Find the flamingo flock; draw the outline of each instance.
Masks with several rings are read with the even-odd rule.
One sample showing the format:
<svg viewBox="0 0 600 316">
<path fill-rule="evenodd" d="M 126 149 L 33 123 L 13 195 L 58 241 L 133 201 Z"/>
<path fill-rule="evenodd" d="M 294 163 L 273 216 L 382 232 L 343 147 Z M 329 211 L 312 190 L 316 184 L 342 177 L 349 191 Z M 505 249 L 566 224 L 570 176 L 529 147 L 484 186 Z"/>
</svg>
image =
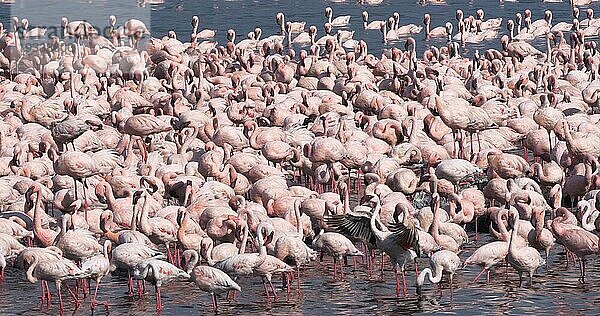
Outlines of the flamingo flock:
<svg viewBox="0 0 600 316">
<path fill-rule="evenodd" d="M 227 292 L 227 305 L 246 291 L 237 283 L 242 278 L 261 278 L 266 300 L 279 300 L 278 291 L 302 291 L 302 271 L 309 273 L 314 262 L 332 256 L 332 278 L 342 280 L 350 258 L 355 268 L 373 272 L 377 255 L 381 256 L 381 279 L 385 280 L 384 265 L 389 256 L 398 296 L 409 296 L 406 272 L 414 269 L 417 294 L 422 295 L 426 281 L 439 284 L 447 274 L 453 297 L 453 278 L 475 265 L 482 269 L 473 282 L 503 264 L 518 272 L 520 287 L 525 274 L 531 287 L 534 277 L 556 260 L 579 261 L 580 283 L 586 282 L 586 260 L 597 256 L 599 249 L 600 132 L 597 110 L 600 104 L 599 53 L 592 37 L 599 36 L 600 24 L 589 8 L 581 21 L 578 7 L 573 7 L 573 21 L 556 23 L 548 9 L 535 21 L 531 10 L 516 14 L 514 19 L 487 18 L 481 8 L 466 18 L 464 10 L 456 10 L 456 21 L 436 21 L 425 13 L 422 25 L 402 25 L 400 13 L 370 21 L 368 12 L 362 13 L 363 29 L 380 30 L 383 42 L 398 43 L 378 56 L 369 51 L 365 41 L 353 39 L 354 31 L 335 29 L 354 23 L 349 15 L 335 16 L 330 6 L 324 10 L 324 36 L 317 37 L 318 26 L 287 20 L 283 12 L 275 14 L 279 32 L 265 37 L 259 27 L 240 40 L 233 29 L 227 30 L 228 43 L 216 43 L 214 30 L 200 28 L 198 16 L 193 16 L 189 40 L 172 31 L 163 37 L 151 33 L 141 20 L 131 19 L 120 25 L 115 16 L 108 17 L 111 32 L 99 35 L 89 22 L 60 18 L 65 37 L 53 36 L 34 50 L 25 51 L 22 43 L 45 34 L 45 29 L 29 29 L 28 19 L 12 18 L 10 29 L 0 25 L 0 282 L 8 270 L 19 270 L 30 283 L 40 283 L 42 301 L 52 301 L 50 283 L 54 283 L 62 313 L 64 290 L 68 291 L 77 307 L 88 295 L 91 309 L 103 304 L 101 280 L 109 274 L 126 275 L 129 297 L 143 300 L 146 281 L 155 287 L 157 311 L 163 308 L 161 290 L 174 282 L 184 282 L 212 295 L 212 309 L 218 310 L 218 296 Z M 464 47 L 484 41 L 496 42 L 499 47 L 462 56 Z M 410 37 L 423 31 L 428 38 L 445 38 L 448 44 L 438 48 Z M 545 39 L 545 51 L 528 43 L 537 38 Z M 559 258 L 551 258 L 552 247 L 566 250 Z M 283 290 L 273 285 L 272 277 L 283 278 Z M 482 244 L 478 235 L 487 233 L 494 241 Z M 464 252 L 464 245 L 475 242 L 477 250 Z M 430 267 L 418 267 L 428 257 Z M 420 57 L 417 46 L 427 45 Z"/>
</svg>

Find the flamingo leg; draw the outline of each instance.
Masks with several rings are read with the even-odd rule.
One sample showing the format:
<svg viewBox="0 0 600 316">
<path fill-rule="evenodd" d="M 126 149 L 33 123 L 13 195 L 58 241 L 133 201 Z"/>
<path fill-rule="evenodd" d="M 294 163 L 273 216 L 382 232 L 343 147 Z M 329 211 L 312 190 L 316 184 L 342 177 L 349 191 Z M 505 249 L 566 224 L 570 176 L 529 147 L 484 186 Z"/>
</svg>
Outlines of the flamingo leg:
<svg viewBox="0 0 600 316">
<path fill-rule="evenodd" d="M 487 281 L 486 279 L 488 285 L 490 282 L 490 271 L 488 268 L 486 275 L 487 273 Z"/>
<path fill-rule="evenodd" d="M 450 276 L 450 296 L 452 302 L 453 300 L 453 278 L 454 277 Z"/>
<path fill-rule="evenodd" d="M 334 280 L 336 280 L 337 276 L 337 260 L 338 259 L 334 258 L 334 265 L 333 263 L 334 271 Z"/>
<path fill-rule="evenodd" d="M 48 282 L 46 281 L 42 281 L 45 286 L 46 290 L 47 300 L 49 304 L 51 300 L 51 295 L 50 290 L 48 284 Z"/>
<path fill-rule="evenodd" d="M 407 295 L 407 285 L 405 276 L 405 272 L 403 268 L 401 272 L 403 284 L 403 294 L 405 298 Z"/>
<path fill-rule="evenodd" d="M 75 302 L 77 307 L 79 304 L 79 300 L 76 294 L 76 293 L 73 292 L 68 285 L 67 283 L 66 285 L 67 289 L 70 294 Z"/>
<path fill-rule="evenodd" d="M 357 259 L 355 255 L 353 258 L 354 273 L 356 273 L 357 267 Z"/>
<path fill-rule="evenodd" d="M 161 298 L 161 291 L 159 286 L 155 286 L 156 296 L 156 307 L 157 311 L 161 311 L 163 307 L 162 305 Z"/>
<path fill-rule="evenodd" d="M 83 294 L 84 298 L 87 297 L 89 290 L 90 290 L 88 284 L 87 279 L 82 279 L 81 282 L 82 280 Z"/>
<path fill-rule="evenodd" d="M 63 309 L 63 304 L 61 292 L 61 288 L 60 283 L 57 283 L 56 285 L 59 299 L 60 309 L 62 312 L 64 308 Z"/>
<path fill-rule="evenodd" d="M 479 274 L 477 275 L 473 281 L 473 282 L 477 282 L 477 281 L 480 277 L 486 270 L 486 268 L 483 268 Z"/>
<path fill-rule="evenodd" d="M 87 224 L 88 221 L 88 204 L 86 188 L 87 184 L 86 182 L 86 178 L 84 178 L 82 179 L 83 191 L 83 197 L 84 201 L 83 205 L 84 209 L 84 217 Z"/>
<path fill-rule="evenodd" d="M 133 284 L 133 280 L 131 276 L 131 274 L 128 270 L 128 288 L 129 290 L 128 295 L 131 297 L 133 297 L 134 293 Z"/>
<path fill-rule="evenodd" d="M 271 290 L 273 293 L 274 300 L 277 300 L 278 298 L 278 296 L 276 292 L 272 283 L 271 278 L 268 278 L 268 280 Z"/>
<path fill-rule="evenodd" d="M 365 250 L 365 245 L 364 241 L 361 241 L 361 251 L 363 252 L 363 256 L 361 258 L 362 263 L 364 264 L 366 260 L 365 260 L 367 255 L 366 248 Z"/>
<path fill-rule="evenodd" d="M 476 133 L 477 137 L 478 147 L 479 149 L 477 150 L 481 150 L 481 144 L 480 137 L 479 133 Z"/>
<path fill-rule="evenodd" d="M 141 298 L 142 298 L 144 290 L 143 292 L 142 287 L 142 286 L 139 280 L 137 280 L 136 283 L 138 291 L 138 297 Z"/>
<path fill-rule="evenodd" d="M 266 300 L 269 300 L 270 299 L 270 295 L 268 291 L 266 282 L 264 278 L 263 279 L 262 281 L 264 289 L 266 296 Z"/>
<path fill-rule="evenodd" d="M 94 293 L 93 298 L 91 303 L 91 307 L 93 310 L 95 306 L 97 301 L 97 294 L 100 281 L 99 278 L 97 281 L 96 279 L 96 284 Z"/>
<path fill-rule="evenodd" d="M 336 192 L 337 190 L 336 180 L 335 182 L 333 167 L 331 167 L 330 172 L 331 182 L 331 186 L 332 192 Z"/>
<path fill-rule="evenodd" d="M 41 295 L 41 302 L 43 303 L 45 299 L 45 287 L 43 282 L 45 281 L 42 281 L 40 282 L 42 294 Z"/>
<path fill-rule="evenodd" d="M 522 285 L 522 272 L 519 272 L 519 287 L 523 286 Z"/>
<path fill-rule="evenodd" d="M 472 156 L 474 155 L 473 140 L 473 133 L 469 133 L 470 143 L 470 155 Z"/>
<path fill-rule="evenodd" d="M 584 279 L 585 269 L 585 263 L 583 259 L 584 258 L 580 258 L 579 262 L 580 270 L 580 283 L 585 283 Z"/>
<path fill-rule="evenodd" d="M 74 190 L 75 200 L 79 199 L 78 198 L 77 187 L 77 181 L 74 177 L 73 179 L 74 185 Z"/>
<path fill-rule="evenodd" d="M 339 260 L 340 264 L 340 280 L 344 281 L 344 269 L 343 260 Z"/>
<path fill-rule="evenodd" d="M 211 293 L 212 297 L 212 301 L 214 310 L 216 313 L 217 309 L 218 311 L 217 298 L 215 293 Z"/>
<path fill-rule="evenodd" d="M 357 175 L 358 181 L 358 191 L 357 193 L 360 197 L 360 193 L 362 189 L 362 185 L 361 176 L 362 172 L 360 168 L 358 171 L 358 177 Z"/>
<path fill-rule="evenodd" d="M 416 258 L 414 259 L 415 271 L 417 276 L 419 275 L 419 271 L 418 262 Z"/>
</svg>

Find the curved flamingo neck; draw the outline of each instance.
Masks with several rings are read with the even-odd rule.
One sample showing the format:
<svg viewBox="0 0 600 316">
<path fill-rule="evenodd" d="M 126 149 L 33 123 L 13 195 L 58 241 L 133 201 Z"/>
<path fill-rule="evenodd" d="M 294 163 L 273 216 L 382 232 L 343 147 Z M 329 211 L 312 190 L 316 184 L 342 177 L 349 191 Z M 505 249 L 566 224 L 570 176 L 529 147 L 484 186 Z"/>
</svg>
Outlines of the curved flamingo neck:
<svg viewBox="0 0 600 316">
<path fill-rule="evenodd" d="M 190 253 L 191 258 L 189 258 L 187 264 L 186 268 L 186 272 L 191 275 L 192 271 L 196 266 L 198 264 L 199 258 L 198 252 L 195 250 L 186 250 L 187 253 Z M 185 258 L 185 253 L 184 256 Z"/>
<path fill-rule="evenodd" d="M 513 228 L 510 236 L 509 245 L 509 252 L 510 252 L 514 253 L 518 251 L 516 243 L 514 241 L 517 237 L 517 235 L 520 223 L 518 222 L 520 221 L 518 216 L 515 216 L 514 221 Z"/>
<path fill-rule="evenodd" d="M 34 283 L 35 283 L 39 280 L 33 275 L 34 269 L 35 269 L 37 265 L 39 260 L 36 255 L 33 258 L 33 262 L 29 267 L 26 272 L 26 276 L 29 282 Z"/>
<path fill-rule="evenodd" d="M 243 226 L 242 225 L 243 233 L 243 237 L 241 241 L 240 246 L 238 253 L 238 254 L 242 254 L 245 253 L 246 248 L 248 240 L 249 234 L 249 228 L 247 224 Z"/>
<path fill-rule="evenodd" d="M 140 231 L 146 235 L 148 235 L 152 234 L 152 228 L 149 222 L 148 213 L 147 200 L 148 196 L 144 196 L 144 203 L 143 203 L 139 221 L 140 223 Z M 133 227 L 132 225 L 132 229 L 133 231 Z"/>
<path fill-rule="evenodd" d="M 380 241 L 384 240 L 386 236 L 385 232 L 381 230 L 377 227 L 377 222 L 381 220 L 379 219 L 381 206 L 378 199 L 377 199 L 376 204 L 373 213 L 371 217 L 370 222 L 371 229 L 375 235 L 378 240 Z"/>
</svg>

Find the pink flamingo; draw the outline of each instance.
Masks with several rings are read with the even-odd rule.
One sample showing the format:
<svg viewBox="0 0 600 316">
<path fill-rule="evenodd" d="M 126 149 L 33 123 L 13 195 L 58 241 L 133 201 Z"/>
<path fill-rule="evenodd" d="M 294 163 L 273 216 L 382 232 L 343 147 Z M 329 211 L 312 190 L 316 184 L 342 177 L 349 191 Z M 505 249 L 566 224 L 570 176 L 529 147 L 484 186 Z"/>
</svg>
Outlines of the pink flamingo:
<svg viewBox="0 0 600 316">
<path fill-rule="evenodd" d="M 552 222 L 551 227 L 559 243 L 563 245 L 571 252 L 580 258 L 580 282 L 584 284 L 585 268 L 585 256 L 597 253 L 599 250 L 599 237 L 589 232 L 578 226 L 566 224 L 564 222 L 567 217 L 566 212 L 570 212 L 566 209 L 562 207 L 556 210 L 557 216 Z"/>
</svg>

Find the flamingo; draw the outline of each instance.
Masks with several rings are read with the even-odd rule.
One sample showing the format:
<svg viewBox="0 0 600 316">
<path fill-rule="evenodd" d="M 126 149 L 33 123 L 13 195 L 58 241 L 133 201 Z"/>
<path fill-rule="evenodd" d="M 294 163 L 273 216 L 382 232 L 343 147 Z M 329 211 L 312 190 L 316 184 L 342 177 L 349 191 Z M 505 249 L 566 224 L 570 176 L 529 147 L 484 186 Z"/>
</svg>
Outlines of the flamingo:
<svg viewBox="0 0 600 316">
<path fill-rule="evenodd" d="M 486 271 L 487 279 L 487 283 L 491 282 L 490 281 L 489 274 L 492 267 L 505 260 L 508 254 L 509 243 L 504 241 L 495 241 L 483 245 L 473 252 L 473 254 L 467 258 L 464 262 L 463 267 L 464 267 L 470 264 L 475 264 L 484 267 L 472 282 L 476 282 L 481 276 Z"/>
<path fill-rule="evenodd" d="M 133 282 L 131 274 L 135 266 L 144 261 L 150 259 L 164 259 L 165 257 L 162 253 L 142 244 L 136 243 L 124 243 L 115 247 L 111 252 L 110 267 L 111 272 L 117 269 L 122 269 L 128 271 L 128 284 L 130 297 L 133 295 Z"/>
<path fill-rule="evenodd" d="M 210 293 L 212 297 L 213 308 L 215 312 L 218 310 L 217 297 L 218 294 L 230 291 L 236 291 L 241 292 L 241 287 L 228 275 L 224 272 L 216 268 L 209 266 L 197 265 L 198 261 L 198 253 L 194 250 L 187 250 L 182 253 L 187 263 L 187 272 L 190 276 L 190 280 L 202 291 Z"/>
<path fill-rule="evenodd" d="M 375 238 L 377 247 L 390 257 L 396 281 L 396 292 L 398 296 L 400 292 L 400 282 L 398 274 L 398 268 L 401 269 L 404 296 L 407 292 L 404 268 L 406 262 L 420 256 L 419 235 L 415 226 L 405 218 L 403 222 L 393 223 L 389 223 L 389 228 L 382 224 L 380 217 L 381 206 L 379 198 L 376 194 L 369 196 L 365 196 L 364 200 L 370 202 L 374 208 L 371 216 L 356 216 L 349 214 L 341 216 L 335 216 L 325 221 L 337 230 L 365 240 L 370 240 L 372 234 Z"/>
<path fill-rule="evenodd" d="M 349 15 L 343 16 L 339 16 L 335 18 L 331 18 L 333 17 L 333 9 L 330 7 L 326 7 L 325 10 L 325 16 L 328 20 L 328 23 L 332 25 L 334 27 L 340 27 L 347 26 L 349 23 L 351 16 Z"/>
<path fill-rule="evenodd" d="M 557 218 L 552 221 L 551 227 L 558 242 L 566 247 L 571 252 L 580 258 L 580 276 L 579 281 L 584 284 L 585 270 L 585 256 L 597 253 L 599 250 L 599 237 L 587 231 L 580 227 L 564 223 L 567 217 L 566 213 L 569 211 L 562 207 L 556 210 L 556 214 Z"/>
<path fill-rule="evenodd" d="M 163 307 L 161 299 L 161 288 L 162 284 L 178 278 L 190 279 L 190 275 L 186 272 L 167 262 L 159 259 L 152 258 L 143 261 L 134 266 L 132 270 L 134 279 L 139 279 L 147 281 L 151 283 L 155 286 L 156 296 L 156 307 L 157 311 L 161 311 Z"/>
<path fill-rule="evenodd" d="M 86 278 L 88 275 L 79 268 L 72 262 L 66 259 L 40 261 L 39 257 L 34 256 L 33 261 L 27 270 L 26 275 L 29 282 L 33 283 L 37 283 L 38 280 L 55 282 L 58 294 L 60 305 L 60 311 L 64 309 L 61 292 L 61 288 L 62 282 L 69 280 L 74 280 Z"/>
<path fill-rule="evenodd" d="M 513 219 L 513 229 L 510 237 L 509 246 L 509 250 L 507 260 L 512 267 L 519 273 L 519 286 L 522 286 L 522 276 L 524 272 L 528 273 L 530 278 L 530 287 L 531 285 L 533 276 L 538 267 L 545 263 L 538 251 L 534 248 L 527 246 L 518 247 L 516 241 L 515 241 L 519 227 L 519 214 L 517 210 L 512 207 L 509 211 L 509 219 Z"/>
<path fill-rule="evenodd" d="M 444 271 L 449 273 L 450 286 L 451 290 L 451 300 L 453 297 L 453 277 L 456 272 L 461 266 L 461 261 L 456 253 L 448 250 L 440 250 L 431 255 L 430 260 L 429 260 L 431 268 L 426 268 L 422 270 L 417 279 L 417 294 L 421 295 L 425 278 L 428 277 L 429 281 L 434 284 L 440 282 Z M 435 272 L 431 272 L 433 268 Z"/>
<path fill-rule="evenodd" d="M 271 228 L 263 223 L 258 225 L 257 234 L 257 241 L 259 248 L 259 253 L 250 253 L 238 254 L 219 262 L 214 261 L 211 254 L 205 254 L 207 260 L 210 265 L 222 271 L 235 277 L 246 276 L 255 273 L 257 268 L 264 263 L 267 257 L 266 243 L 270 242 L 272 238 L 273 232 Z M 267 238 L 265 241 L 265 234 Z"/>
<path fill-rule="evenodd" d="M 110 266 L 109 253 L 111 252 L 112 244 L 110 240 L 105 240 L 103 247 L 103 252 L 94 256 L 88 258 L 82 261 L 81 266 L 81 270 L 95 280 L 96 284 L 91 304 L 93 310 L 97 303 L 97 296 L 98 288 L 102 278 L 108 274 L 110 270 Z"/>
<path fill-rule="evenodd" d="M 313 241 L 313 245 L 315 249 L 333 257 L 334 261 L 334 279 L 336 278 L 337 268 L 337 261 L 340 260 L 340 271 L 341 277 L 343 280 L 343 265 L 342 256 L 363 256 L 364 254 L 355 247 L 349 239 L 341 234 L 333 232 L 325 232 L 322 228 L 320 232 Z"/>
<path fill-rule="evenodd" d="M 137 19 L 131 19 L 127 21 L 123 24 L 124 31 L 124 35 L 129 37 L 130 43 L 130 47 L 137 49 L 140 39 L 145 35 L 149 35 L 150 33 L 148 29 L 145 24 L 141 21 Z"/>
</svg>

